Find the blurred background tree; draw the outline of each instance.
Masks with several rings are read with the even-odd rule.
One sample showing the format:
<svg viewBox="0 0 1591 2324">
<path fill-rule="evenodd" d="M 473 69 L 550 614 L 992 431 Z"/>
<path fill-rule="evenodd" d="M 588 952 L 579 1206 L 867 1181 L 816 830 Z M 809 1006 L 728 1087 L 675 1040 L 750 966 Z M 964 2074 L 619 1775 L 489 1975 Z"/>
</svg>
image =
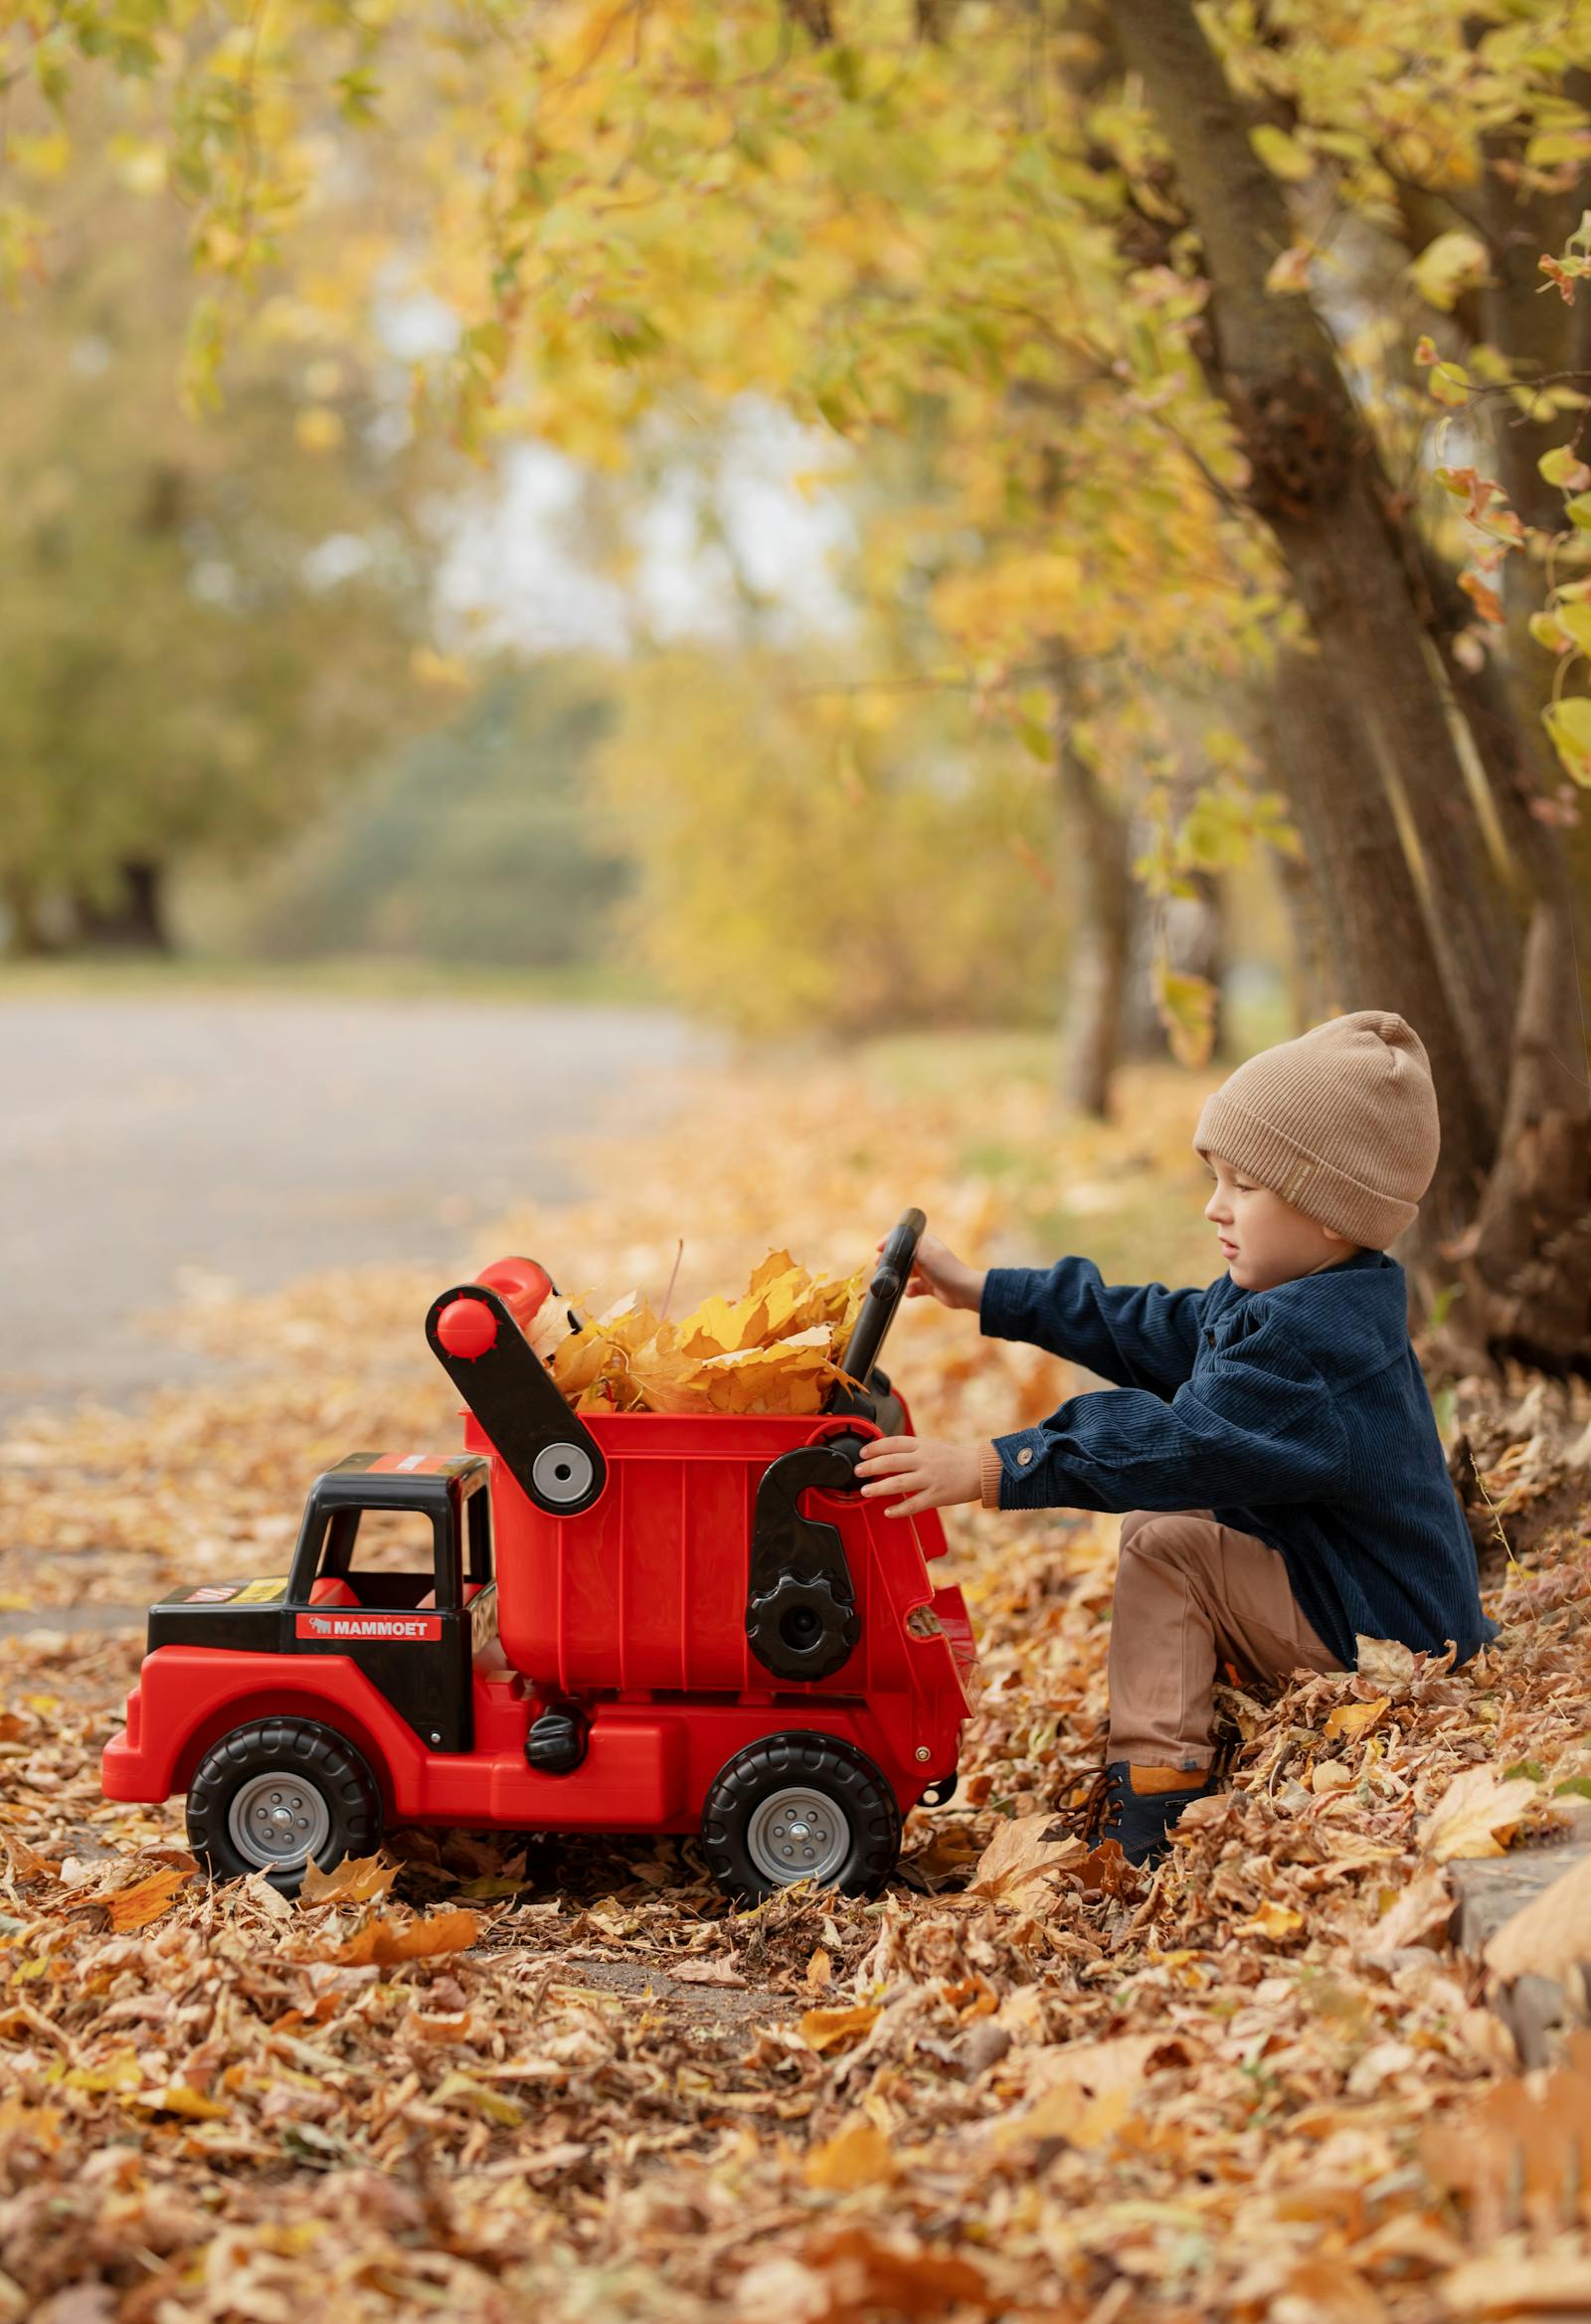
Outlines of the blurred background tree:
<svg viewBox="0 0 1591 2324">
<path fill-rule="evenodd" d="M 342 347 L 320 344 L 308 309 L 281 310 L 239 362 L 223 427 L 183 414 L 173 392 L 173 366 L 193 297 L 180 218 L 139 191 L 139 151 L 107 138 L 96 154 L 65 171 L 61 144 L 23 141 L 53 228 L 51 277 L 9 320 L 6 422 L 0 443 L 0 799 L 5 828 L 4 893 L 15 951 L 88 942 L 162 948 L 170 944 L 169 879 L 199 860 L 242 866 L 302 824 L 375 749 L 433 713 L 433 695 L 413 676 L 432 557 L 415 518 L 421 486 L 438 453 L 410 445 L 402 374 L 374 377 Z"/>
<path fill-rule="evenodd" d="M 918 692 L 891 699 L 875 686 L 857 695 L 815 655 L 766 649 L 658 654 L 638 664 L 622 687 L 623 724 L 603 755 L 603 777 L 641 866 L 625 930 L 664 987 L 701 1012 L 765 1034 L 817 1024 L 848 1034 L 923 1024 L 1044 1025 L 1054 1021 L 1064 946 L 1050 861 L 1052 808 L 1043 775 L 1008 736 L 971 733 L 965 695 Z"/>
<path fill-rule="evenodd" d="M 547 970 L 594 965 L 613 953 L 613 908 L 632 883 L 634 842 L 619 816 L 605 814 L 595 795 L 594 761 L 619 713 L 612 671 L 559 661 L 491 668 L 447 724 L 387 759 L 330 811 L 311 822 L 300 844 L 277 855 L 251 900 L 249 932 L 264 957 L 324 960 L 346 954 L 428 959 L 452 966 Z"/>
</svg>

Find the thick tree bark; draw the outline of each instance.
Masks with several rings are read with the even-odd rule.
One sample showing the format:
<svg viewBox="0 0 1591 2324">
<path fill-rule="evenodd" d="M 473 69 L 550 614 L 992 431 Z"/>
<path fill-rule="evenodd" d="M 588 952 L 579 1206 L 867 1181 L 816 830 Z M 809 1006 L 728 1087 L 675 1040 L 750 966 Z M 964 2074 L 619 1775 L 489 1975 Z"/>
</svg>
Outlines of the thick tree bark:
<svg viewBox="0 0 1591 2324">
<path fill-rule="evenodd" d="M 1584 1031 L 1564 986 L 1561 962 L 1569 948 L 1567 904 L 1539 904 L 1534 911 L 1526 947 L 1515 1055 L 1499 1158 L 1472 1225 L 1455 1252 L 1462 1294 L 1433 1338 L 1433 1353 L 1456 1369 L 1475 1369 L 1479 1351 L 1514 1355 L 1552 1370 L 1591 1373 L 1591 1141 L 1583 1069 Z"/>
<path fill-rule="evenodd" d="M 1337 1008 L 1335 953 L 1329 941 L 1319 881 L 1307 855 L 1278 847 L 1271 851 L 1272 872 L 1284 896 L 1292 946 L 1288 978 L 1294 1033 L 1302 1033 Z"/>
<path fill-rule="evenodd" d="M 1266 271 L 1292 238 L 1280 188 L 1256 155 L 1226 81 L 1187 0 L 1115 0 L 1112 25 L 1128 62 L 1140 73 L 1204 250 L 1213 291 L 1216 372 L 1251 464 L 1250 498 L 1270 526 L 1315 632 L 1347 724 L 1401 805 L 1416 855 L 1420 918 L 1453 1001 L 1469 1087 L 1461 1115 L 1497 1126 L 1503 1105 L 1501 1069 L 1515 988 L 1517 940 L 1485 848 L 1441 694 L 1423 654 L 1424 633 L 1403 563 L 1388 540 L 1385 480 L 1325 333 L 1306 300 L 1268 292 Z M 1491 1161 L 1489 1136 L 1459 1158 L 1473 1171 Z"/>
<path fill-rule="evenodd" d="M 1096 768 L 1076 746 L 1064 672 L 1055 682 L 1055 767 L 1062 836 L 1071 871 L 1073 937 L 1063 1021 L 1062 1096 L 1070 1109 L 1102 1120 L 1110 1116 L 1112 1083 L 1118 1060 L 1136 895 L 1130 862 L 1129 820 L 1109 795 Z"/>
<path fill-rule="evenodd" d="M 1431 948 L 1417 939 L 1421 924 L 1419 901 L 1388 793 L 1356 745 L 1352 727 L 1318 652 L 1295 645 L 1280 653 L 1267 723 L 1273 741 L 1272 760 L 1312 868 L 1329 941 L 1334 1004 L 1343 1009 L 1393 1008 L 1413 1025 L 1427 1048 L 1441 1105 L 1443 1135 L 1438 1174 L 1425 1203 L 1414 1258 L 1418 1271 L 1435 1271 L 1438 1244 L 1462 1231 L 1473 1216 L 1482 1176 L 1472 1158 L 1489 1143 L 1486 1121 L 1476 1110 L 1457 1020 Z"/>
</svg>

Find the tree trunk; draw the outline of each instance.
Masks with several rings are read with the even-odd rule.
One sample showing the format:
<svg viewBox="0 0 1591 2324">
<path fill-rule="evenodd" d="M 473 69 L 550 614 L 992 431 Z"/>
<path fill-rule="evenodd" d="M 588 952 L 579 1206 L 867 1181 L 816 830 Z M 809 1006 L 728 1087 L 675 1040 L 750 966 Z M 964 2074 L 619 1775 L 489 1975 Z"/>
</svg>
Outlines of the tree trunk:
<svg viewBox="0 0 1591 2324">
<path fill-rule="evenodd" d="M 1288 968 L 1288 983 L 1294 1032 L 1299 1035 L 1331 1013 L 1338 1006 L 1335 995 L 1335 955 L 1329 942 L 1319 881 L 1307 855 L 1278 847 L 1271 852 L 1272 871 L 1284 898 L 1292 947 Z"/>
<path fill-rule="evenodd" d="M 1510 1354 L 1553 1371 L 1591 1373 L 1591 1140 L 1583 1066 L 1583 1030 L 1565 992 L 1561 964 L 1570 946 L 1566 924 L 1571 906 L 1538 904 L 1528 934 L 1512 1075 L 1499 1158 L 1472 1226 L 1455 1251 L 1462 1294 L 1432 1338 L 1432 1352 L 1456 1370 L 1477 1368 L 1478 1353 Z"/>
<path fill-rule="evenodd" d="M 7 921 L 6 952 L 13 959 L 31 959 L 49 956 L 61 949 L 59 940 L 49 927 L 32 884 L 23 874 L 12 872 L 0 882 L 0 903 L 4 908 Z"/>
<path fill-rule="evenodd" d="M 93 898 L 80 898 L 78 908 L 82 939 L 88 946 L 168 953 L 173 949 L 165 915 L 164 866 L 145 858 L 130 858 L 118 865 L 118 894 L 108 906 Z"/>
<path fill-rule="evenodd" d="M 1267 725 L 1274 740 L 1274 765 L 1315 879 L 1330 947 L 1332 999 L 1345 1012 L 1369 1006 L 1394 1009 L 1416 1028 L 1428 1052 L 1441 1107 L 1442 1143 L 1436 1178 L 1422 1208 L 1421 1232 L 1412 1255 L 1422 1276 L 1436 1267 L 1438 1243 L 1460 1233 L 1473 1217 L 1482 1177 L 1473 1158 L 1489 1144 L 1486 1120 L 1477 1113 L 1460 1033 L 1434 952 L 1426 941 L 1416 889 L 1387 791 L 1369 766 L 1318 651 L 1294 645 L 1279 654 Z"/>
<path fill-rule="evenodd" d="M 1203 248 L 1213 295 L 1214 369 L 1251 465 L 1250 498 L 1272 531 L 1313 627 L 1351 734 L 1400 809 L 1415 860 L 1421 915 L 1453 1000 L 1469 1089 L 1463 1115 L 1496 1128 L 1503 1109 L 1501 1072 L 1514 992 L 1518 941 L 1490 865 L 1442 697 L 1423 654 L 1424 633 L 1403 563 L 1388 540 L 1385 479 L 1323 329 L 1306 299 L 1269 293 L 1265 274 L 1292 237 L 1280 188 L 1254 152 L 1234 97 L 1186 0 L 1119 0 L 1111 12 L 1116 38 L 1143 81 Z M 1459 1158 L 1472 1170 L 1484 1169 L 1491 1158 L 1489 1136 Z"/>
<path fill-rule="evenodd" d="M 1055 769 L 1061 808 L 1061 832 L 1072 870 L 1073 934 L 1063 1025 L 1062 1096 L 1069 1109 L 1101 1120 L 1109 1118 L 1112 1082 L 1119 1056 L 1128 961 L 1137 898 L 1131 872 L 1128 819 L 1107 793 L 1095 765 L 1076 745 L 1063 675 L 1055 685 Z"/>
</svg>

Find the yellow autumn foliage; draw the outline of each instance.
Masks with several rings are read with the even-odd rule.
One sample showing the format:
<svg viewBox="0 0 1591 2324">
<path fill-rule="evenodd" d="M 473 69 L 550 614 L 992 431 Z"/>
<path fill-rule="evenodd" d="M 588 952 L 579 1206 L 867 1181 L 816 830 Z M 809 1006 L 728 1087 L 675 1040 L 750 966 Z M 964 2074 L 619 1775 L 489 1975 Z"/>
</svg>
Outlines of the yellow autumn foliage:
<svg viewBox="0 0 1591 2324">
<path fill-rule="evenodd" d="M 714 1294 L 677 1323 L 656 1316 L 646 1300 L 631 1293 L 567 1336 L 556 1336 L 567 1314 L 563 1304 L 537 1348 L 568 1401 L 579 1412 L 647 1411 L 670 1413 L 817 1413 L 831 1384 L 842 1376 L 839 1360 L 860 1308 L 867 1269 L 836 1280 L 811 1274 L 784 1250 L 775 1250 L 753 1272 L 744 1295 L 733 1301 Z"/>
</svg>

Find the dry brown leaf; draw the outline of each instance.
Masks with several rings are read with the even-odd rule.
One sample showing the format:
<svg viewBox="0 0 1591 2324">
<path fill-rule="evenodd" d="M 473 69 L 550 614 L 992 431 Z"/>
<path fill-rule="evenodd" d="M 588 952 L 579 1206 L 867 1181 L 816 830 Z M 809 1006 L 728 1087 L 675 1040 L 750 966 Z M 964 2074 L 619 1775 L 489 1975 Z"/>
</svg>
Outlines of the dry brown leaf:
<svg viewBox="0 0 1591 2324">
<path fill-rule="evenodd" d="M 1541 2075 L 1503 2077 L 1461 2113 L 1428 2127 L 1420 2141 L 1420 2161 L 1435 2187 L 1461 2200 L 1483 2231 L 1494 2235 L 1517 2224 L 1521 2216 L 1545 2226 L 1561 2226 L 1591 2203 L 1591 2034 L 1581 2031 L 1568 2038 L 1564 2062 Z"/>
<path fill-rule="evenodd" d="M 1175 2039 L 1156 2033 L 1120 2037 L 1112 2040 L 1032 2048 L 1019 2052 L 1026 2102 L 990 2128 L 995 2146 L 1003 2149 L 1025 2140 L 1058 2137 L 1079 2148 L 1088 2148 L 1111 2136 L 1125 2119 L 1151 2058 L 1162 2050 L 1173 2057 L 1180 2053 Z"/>
<path fill-rule="evenodd" d="M 1053 1869 L 1084 1854 L 1082 1844 L 1073 1834 L 1046 1840 L 1056 1821 L 1050 1811 L 1044 1811 L 1002 1820 L 976 1862 L 968 1894 L 1015 1903 L 1029 1900 L 1029 1893 Z"/>
<path fill-rule="evenodd" d="M 1432 1870 L 1419 1875 L 1395 1899 L 1363 1936 L 1360 1956 L 1372 1960 L 1400 1949 L 1440 1942 L 1453 1915 L 1453 1899 L 1445 1873 Z"/>
<path fill-rule="evenodd" d="M 444 2076 L 434 2093 L 436 2104 L 461 2107 L 480 2116 L 489 2122 L 508 2128 L 517 2128 L 525 2119 L 525 2109 L 519 2102 L 500 2089 L 463 2071 L 453 2070 Z"/>
<path fill-rule="evenodd" d="M 1503 1835 L 1511 1832 L 1528 1808 L 1542 1796 L 1543 1786 L 1532 1778 L 1516 1777 L 1504 1780 L 1489 1767 L 1471 1767 L 1455 1777 L 1418 1836 L 1421 1853 L 1438 1865 L 1456 1858 L 1496 1857 L 1504 1853 Z"/>
<path fill-rule="evenodd" d="M 1233 1934 L 1239 1936 L 1252 1935 L 1273 1943 L 1289 1940 L 1303 1933 L 1307 1924 L 1303 1913 L 1274 1899 L 1266 1898 L 1249 1918 L 1234 1925 Z"/>
<path fill-rule="evenodd" d="M 466 2011 L 437 2015 L 411 2010 L 404 2020 L 400 2031 L 403 2039 L 430 2046 L 455 2046 L 467 2040 L 473 2027 L 472 2013 Z"/>
<path fill-rule="evenodd" d="M 857 2005 L 852 2007 L 810 2010 L 804 2013 L 799 2023 L 800 2034 L 808 2047 L 821 2053 L 848 2047 L 870 2032 L 881 2014 L 877 2006 Z"/>
<path fill-rule="evenodd" d="M 226 2117 L 230 2110 L 227 2104 L 185 2084 L 176 2083 L 157 2088 L 120 2093 L 120 2104 L 138 2111 L 169 2114 L 196 2121 L 218 2120 Z"/>
<path fill-rule="evenodd" d="M 1370 1638 L 1360 1633 L 1355 1640 L 1355 1668 L 1359 1677 L 1381 1688 L 1391 1689 L 1407 1686 L 1415 1675 L 1416 1659 L 1413 1651 L 1399 1641 Z"/>
<path fill-rule="evenodd" d="M 19 1834 L 0 1834 L 0 1847 L 5 1850 L 18 1877 L 24 1879 L 41 1879 L 60 1880 L 60 1866 L 38 1854 Z"/>
<path fill-rule="evenodd" d="M 1380 1696 L 1369 1701 L 1351 1701 L 1334 1706 L 1326 1723 L 1325 1732 L 1327 1739 L 1335 1739 L 1341 1736 L 1358 1737 L 1378 1724 L 1390 1705 L 1390 1697 Z"/>
<path fill-rule="evenodd" d="M 379 1852 L 367 1858 L 344 1858 L 327 1873 L 311 1862 L 306 1867 L 299 1892 L 299 1903 L 309 1905 L 370 1902 L 386 1893 L 397 1878 L 402 1867 Z"/>
<path fill-rule="evenodd" d="M 111 1893 L 104 1899 L 112 1928 L 119 1933 L 131 1932 L 151 1924 L 168 1910 L 178 1890 L 198 1873 L 197 1864 L 189 1858 L 186 1870 L 179 1865 L 164 1866 L 140 1879 Z"/>
<path fill-rule="evenodd" d="M 919 2317 L 937 2315 L 960 2304 L 987 2309 L 1008 2304 L 993 2299 L 983 2273 L 954 2250 L 921 2245 L 904 2248 L 882 2239 L 864 2227 L 846 2227 L 829 2236 L 815 2238 L 802 2249 L 802 2261 L 826 2281 L 830 2302 L 825 2324 L 859 2324 L 862 2317 L 880 2310 L 887 2316 Z"/>
<path fill-rule="evenodd" d="M 1379 2296 L 1356 2269 L 1345 2264 L 1340 2255 L 1316 2254 L 1297 2263 L 1290 2271 L 1267 2311 L 1276 2324 L 1381 2324 L 1388 2311 Z"/>
<path fill-rule="evenodd" d="M 1026 2141 L 1059 2138 L 1080 2149 L 1094 2148 L 1116 2132 L 1132 2108 L 1132 2092 L 1125 2086 L 1114 2087 L 1090 2099 L 1075 2086 L 1059 2086 L 1044 2093 L 1032 2105 L 996 2128 L 994 2144 L 1003 2150 Z"/>
<path fill-rule="evenodd" d="M 745 1988 L 749 1981 L 738 1971 L 733 1956 L 725 1954 L 705 1958 L 688 1958 L 668 1965 L 667 1974 L 675 1982 L 694 1985 Z"/>
<path fill-rule="evenodd" d="M 859 2187 L 888 2183 L 898 2176 L 898 2167 L 888 2138 L 870 2119 L 864 2117 L 854 2121 L 812 2150 L 806 2158 L 802 2175 L 809 2187 L 830 2192 L 849 2193 Z"/>
<path fill-rule="evenodd" d="M 1555 2253 L 1512 2252 L 1470 2259 L 1442 2278 L 1438 2287 L 1446 2308 L 1457 2317 L 1546 2315 L 1577 2323 L 1591 2313 L 1591 2254 L 1571 2249 Z"/>
<path fill-rule="evenodd" d="M 456 1909 L 398 1923 L 377 1918 L 367 1923 L 350 1938 L 318 1956 L 345 1965 L 386 1964 L 466 1950 L 477 1942 L 483 1925 L 480 1915 Z"/>
</svg>

